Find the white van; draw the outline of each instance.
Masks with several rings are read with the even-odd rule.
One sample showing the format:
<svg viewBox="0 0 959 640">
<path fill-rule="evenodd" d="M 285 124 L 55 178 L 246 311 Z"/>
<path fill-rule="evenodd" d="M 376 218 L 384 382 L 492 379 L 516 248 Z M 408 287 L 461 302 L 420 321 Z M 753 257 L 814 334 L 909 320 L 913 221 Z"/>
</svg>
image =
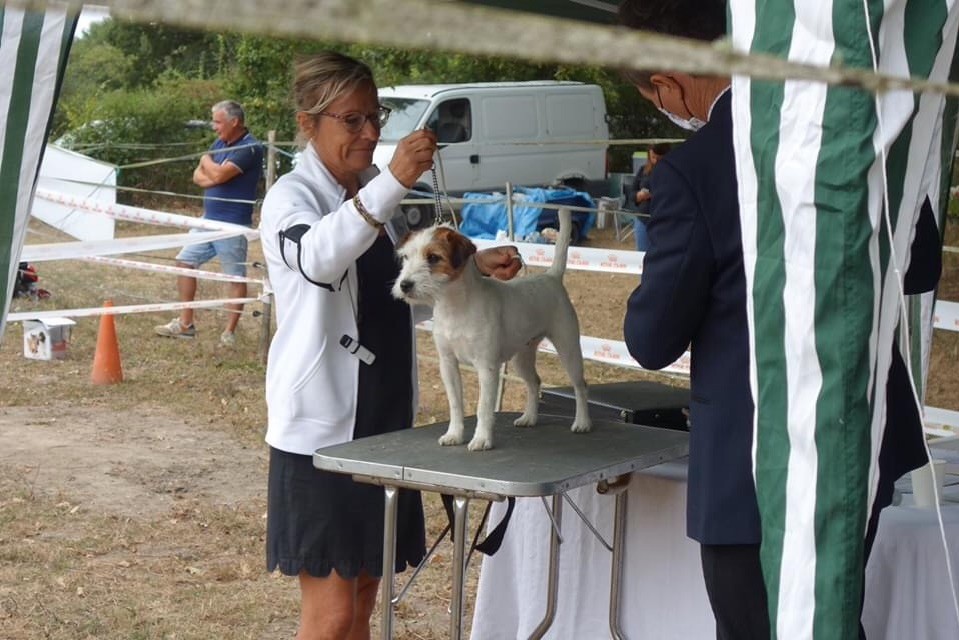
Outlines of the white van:
<svg viewBox="0 0 959 640">
<path fill-rule="evenodd" d="M 605 102 L 601 87 L 575 82 L 533 81 L 438 85 L 407 85 L 380 88 L 379 101 L 392 110 L 374 155 L 374 163 L 381 168 L 389 163 L 398 141 L 415 129 L 427 127 L 436 132 L 441 146 L 442 184 L 452 197 L 468 191 L 503 191 L 507 182 L 520 186 L 541 186 L 564 183 L 581 188 L 589 181 L 605 179 L 608 130 Z M 404 206 L 408 221 L 415 228 L 432 223 L 432 206 Z M 416 190 L 433 192 L 432 177 L 428 171 L 421 176 L 416 186 Z"/>
</svg>

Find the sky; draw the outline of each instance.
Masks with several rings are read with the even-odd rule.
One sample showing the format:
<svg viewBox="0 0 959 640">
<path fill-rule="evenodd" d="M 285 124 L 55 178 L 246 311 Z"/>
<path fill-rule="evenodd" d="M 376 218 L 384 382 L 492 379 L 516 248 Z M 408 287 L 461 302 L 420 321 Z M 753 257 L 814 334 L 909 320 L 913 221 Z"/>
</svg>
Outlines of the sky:
<svg viewBox="0 0 959 640">
<path fill-rule="evenodd" d="M 81 37 L 89 27 L 93 23 L 97 22 L 109 17 L 109 7 L 100 5 L 85 4 L 81 12 L 76 32 L 76 37 Z"/>
</svg>

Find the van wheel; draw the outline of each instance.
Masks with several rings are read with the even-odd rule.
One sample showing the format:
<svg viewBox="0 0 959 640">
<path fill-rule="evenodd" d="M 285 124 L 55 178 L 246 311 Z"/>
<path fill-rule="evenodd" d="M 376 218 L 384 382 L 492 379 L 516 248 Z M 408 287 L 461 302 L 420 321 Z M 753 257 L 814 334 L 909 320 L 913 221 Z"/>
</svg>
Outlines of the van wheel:
<svg viewBox="0 0 959 640">
<path fill-rule="evenodd" d="M 417 204 L 413 205 L 404 205 L 401 209 L 408 225 L 411 230 L 416 230 L 428 227 L 433 224 L 434 215 L 434 211 L 432 207 L 422 204 Z"/>
</svg>

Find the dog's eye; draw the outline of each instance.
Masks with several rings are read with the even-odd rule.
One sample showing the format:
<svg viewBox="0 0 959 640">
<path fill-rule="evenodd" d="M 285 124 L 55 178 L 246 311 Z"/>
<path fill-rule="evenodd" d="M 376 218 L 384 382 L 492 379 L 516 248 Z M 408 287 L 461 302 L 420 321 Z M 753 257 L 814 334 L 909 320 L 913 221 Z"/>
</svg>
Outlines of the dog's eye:
<svg viewBox="0 0 959 640">
<path fill-rule="evenodd" d="M 433 253 L 427 254 L 427 260 L 428 264 L 433 265 L 439 263 L 442 259 L 440 255 Z"/>
</svg>

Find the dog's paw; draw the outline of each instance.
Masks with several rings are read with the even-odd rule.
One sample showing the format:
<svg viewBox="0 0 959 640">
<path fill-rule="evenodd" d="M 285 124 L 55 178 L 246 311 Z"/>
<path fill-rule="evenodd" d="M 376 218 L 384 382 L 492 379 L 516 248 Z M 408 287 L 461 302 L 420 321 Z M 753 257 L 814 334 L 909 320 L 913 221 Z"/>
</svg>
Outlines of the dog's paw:
<svg viewBox="0 0 959 640">
<path fill-rule="evenodd" d="M 586 419 L 575 419 L 571 427 L 571 431 L 577 433 L 583 433 L 591 431 L 592 426 L 591 422 L 588 418 Z"/>
<path fill-rule="evenodd" d="M 450 446 L 459 445 L 463 443 L 463 439 L 462 434 L 458 434 L 447 432 L 438 439 L 438 443 L 443 446 Z"/>
<path fill-rule="evenodd" d="M 492 439 L 479 436 L 474 436 L 468 445 L 468 450 L 473 451 L 482 451 L 492 449 L 493 445 Z"/>
<path fill-rule="evenodd" d="M 514 426 L 519 427 L 530 427 L 535 426 L 537 421 L 536 417 L 530 417 L 528 414 L 524 413 L 517 418 L 514 422 Z"/>
</svg>

